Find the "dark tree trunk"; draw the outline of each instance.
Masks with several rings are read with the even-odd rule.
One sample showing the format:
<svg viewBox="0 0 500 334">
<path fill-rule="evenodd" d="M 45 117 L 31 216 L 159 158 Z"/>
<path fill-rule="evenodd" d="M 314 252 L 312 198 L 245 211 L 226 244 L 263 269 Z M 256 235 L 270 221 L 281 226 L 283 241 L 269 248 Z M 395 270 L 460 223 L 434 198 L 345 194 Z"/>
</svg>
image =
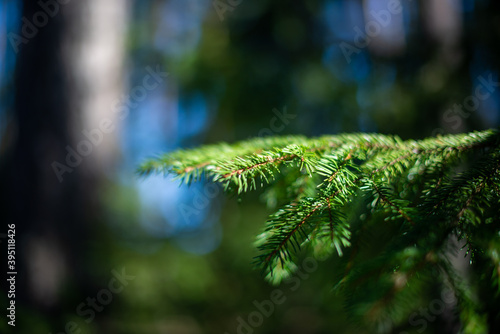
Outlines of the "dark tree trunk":
<svg viewBox="0 0 500 334">
<path fill-rule="evenodd" d="M 16 225 L 16 283 L 17 329 L 30 318 L 22 313 L 23 306 L 51 319 L 53 326 L 63 330 L 65 320 L 61 315 L 74 312 L 77 305 L 95 292 L 91 280 L 92 276 L 86 266 L 86 257 L 91 229 L 99 208 L 95 200 L 101 170 L 107 166 L 101 163 L 97 169 L 94 164 L 101 148 L 114 149 L 109 143 L 113 136 L 108 134 L 108 144 L 94 149 L 93 156 L 85 157 L 79 165 L 57 176 L 54 161 L 67 166 L 68 147 L 76 149 L 81 137 L 88 101 L 97 98 L 86 89 L 91 86 L 86 68 L 75 68 L 78 62 L 74 60 L 82 49 L 82 43 L 89 40 L 87 30 L 92 29 L 89 23 L 90 2 L 73 1 L 63 5 L 54 0 L 59 7 L 56 14 L 49 18 L 46 25 L 40 25 L 36 34 L 19 46 L 14 83 L 14 107 L 8 131 L 13 134 L 7 142 L 7 149 L 0 164 L 0 207 L 7 223 Z M 22 17 L 33 23 L 34 15 L 43 11 L 38 0 L 23 0 Z M 122 71 L 119 65 L 121 59 L 116 59 L 114 72 Z M 2 256 L 6 257 L 7 243 L 2 243 Z M 2 285 L 5 292 L 9 289 L 4 278 Z M 97 82 L 100 72 L 94 74 Z M 27 37 L 20 31 L 19 36 Z"/>
</svg>

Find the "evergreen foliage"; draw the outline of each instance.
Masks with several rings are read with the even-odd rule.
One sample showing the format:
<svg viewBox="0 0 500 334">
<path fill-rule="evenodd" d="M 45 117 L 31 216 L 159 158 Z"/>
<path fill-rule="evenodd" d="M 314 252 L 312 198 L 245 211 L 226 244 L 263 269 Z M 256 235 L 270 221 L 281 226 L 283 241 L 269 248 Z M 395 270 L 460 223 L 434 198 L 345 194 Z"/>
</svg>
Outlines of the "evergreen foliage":
<svg viewBox="0 0 500 334">
<path fill-rule="evenodd" d="M 144 162 L 139 169 L 140 174 L 171 173 L 187 185 L 204 177 L 222 185 L 226 191 L 240 194 L 263 187 L 263 196 L 269 207 L 274 209 L 256 243 L 259 253 L 255 259 L 256 265 L 264 270 L 269 280 L 276 284 L 293 273 L 297 259 L 310 253 L 324 260 L 328 255 L 334 264 L 328 283 L 344 295 L 348 312 L 383 332 L 405 321 L 422 300 L 423 291 L 431 286 L 450 292 L 464 333 L 484 333 L 499 324 L 500 264 L 500 134 L 497 129 L 467 134 L 441 136 L 417 141 L 413 140 L 404 141 L 396 136 L 373 134 L 343 134 L 310 138 L 295 136 L 257 138 L 230 145 L 225 143 L 172 152 Z M 470 255 L 471 273 L 467 278 L 454 263 L 454 256 L 463 246 Z"/>
</svg>

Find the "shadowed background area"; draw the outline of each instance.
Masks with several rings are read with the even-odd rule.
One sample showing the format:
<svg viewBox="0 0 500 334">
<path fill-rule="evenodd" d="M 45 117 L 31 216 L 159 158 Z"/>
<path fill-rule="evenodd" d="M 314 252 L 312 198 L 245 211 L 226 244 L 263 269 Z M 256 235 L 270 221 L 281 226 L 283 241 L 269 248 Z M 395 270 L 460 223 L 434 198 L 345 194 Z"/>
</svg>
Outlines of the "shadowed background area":
<svg viewBox="0 0 500 334">
<path fill-rule="evenodd" d="M 274 288 L 252 266 L 253 242 L 269 212 L 258 195 L 224 197 L 220 188 L 203 181 L 186 188 L 167 177 L 155 176 L 143 180 L 134 173 L 137 165 L 147 157 L 171 150 L 224 141 L 232 142 L 258 136 L 301 134 L 312 136 L 358 131 L 396 134 L 405 139 L 499 127 L 500 84 L 499 71 L 500 2 L 489 0 L 314 0 L 310 1 L 260 0 L 85 0 L 4 0 L 0 5 L 0 204 L 4 225 L 0 235 L 4 274 L 7 270 L 7 224 L 16 224 L 16 333 L 125 333 L 370 333 L 368 329 L 358 328 L 345 311 L 346 302 L 331 292 L 325 281 L 332 273 L 328 263 L 321 263 L 293 288 L 282 286 L 283 298 L 272 310 L 259 311 L 260 303 L 271 298 Z M 456 332 L 452 314 L 443 314 L 426 324 L 425 333 Z M 385 333 L 415 332 L 423 327 L 406 320 L 378 329 Z M 7 305 L 8 286 L 3 278 L 1 300 Z M 1 332 L 12 331 L 4 316 L 0 322 Z M 257 310 L 262 318 L 251 316 Z"/>
</svg>

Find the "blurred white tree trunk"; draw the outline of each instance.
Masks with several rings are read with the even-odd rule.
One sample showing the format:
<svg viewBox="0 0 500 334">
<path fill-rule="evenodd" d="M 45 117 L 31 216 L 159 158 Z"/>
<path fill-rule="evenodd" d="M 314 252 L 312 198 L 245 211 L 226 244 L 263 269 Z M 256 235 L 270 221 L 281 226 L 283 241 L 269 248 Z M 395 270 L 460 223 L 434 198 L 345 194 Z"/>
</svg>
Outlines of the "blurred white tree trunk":
<svg viewBox="0 0 500 334">
<path fill-rule="evenodd" d="M 94 144 L 92 152 L 85 161 L 86 168 L 92 168 L 93 172 L 99 174 L 104 171 L 109 171 L 115 162 L 119 151 L 118 144 L 117 128 L 120 124 L 114 105 L 124 92 L 125 86 L 124 72 L 126 35 L 130 4 L 129 0 L 87 0 L 75 3 L 71 10 L 71 15 L 76 21 L 74 30 L 67 33 L 65 43 L 69 46 L 65 51 L 66 67 L 69 74 L 75 79 L 75 95 L 71 97 L 72 105 L 72 111 L 77 113 L 73 130 L 76 141 L 87 140 L 86 136 L 82 132 L 99 133 L 102 121 L 109 120 L 111 131 L 103 134 L 102 141 L 97 141 L 97 134 L 94 138 L 98 144 Z"/>
<path fill-rule="evenodd" d="M 426 28 L 430 37 L 439 43 L 441 47 L 441 54 L 444 59 L 444 64 L 451 66 L 458 66 L 463 56 L 460 46 L 460 42 L 463 32 L 463 11 L 461 0 L 449 0 L 445 1 L 439 0 L 427 0 L 422 3 L 423 16 Z"/>
</svg>

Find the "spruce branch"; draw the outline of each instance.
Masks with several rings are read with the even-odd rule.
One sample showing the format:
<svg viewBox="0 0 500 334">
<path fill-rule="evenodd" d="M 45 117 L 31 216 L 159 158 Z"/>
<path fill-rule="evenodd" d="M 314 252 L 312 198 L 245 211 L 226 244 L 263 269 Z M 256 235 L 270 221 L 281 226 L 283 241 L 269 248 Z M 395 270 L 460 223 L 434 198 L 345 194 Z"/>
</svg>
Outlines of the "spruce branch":
<svg viewBox="0 0 500 334">
<path fill-rule="evenodd" d="M 296 261 L 302 253 L 311 250 L 336 259 L 335 290 L 346 292 L 346 300 L 350 307 L 359 299 L 364 299 L 363 313 L 369 318 L 390 314 L 400 317 L 413 306 L 404 300 L 422 293 L 424 286 L 415 277 L 435 277 L 436 266 L 444 273 L 440 279 L 448 281 L 461 306 L 461 318 L 485 326 L 484 315 L 447 260 L 450 239 L 465 240 L 469 253 L 484 262 L 492 286 L 500 293 L 500 243 L 498 237 L 500 230 L 500 135 L 498 129 L 424 139 L 403 141 L 397 136 L 374 134 L 342 134 L 310 138 L 295 136 L 256 138 L 233 144 L 222 143 L 171 152 L 146 161 L 139 167 L 138 174 L 171 173 L 187 184 L 204 176 L 223 185 L 226 190 L 241 193 L 265 187 L 265 198 L 271 208 L 279 207 L 268 219 L 256 242 L 258 253 L 254 263 L 265 272 L 269 280 L 277 283 L 297 269 Z M 371 236 L 383 229 L 389 234 L 386 239 Z"/>
</svg>

